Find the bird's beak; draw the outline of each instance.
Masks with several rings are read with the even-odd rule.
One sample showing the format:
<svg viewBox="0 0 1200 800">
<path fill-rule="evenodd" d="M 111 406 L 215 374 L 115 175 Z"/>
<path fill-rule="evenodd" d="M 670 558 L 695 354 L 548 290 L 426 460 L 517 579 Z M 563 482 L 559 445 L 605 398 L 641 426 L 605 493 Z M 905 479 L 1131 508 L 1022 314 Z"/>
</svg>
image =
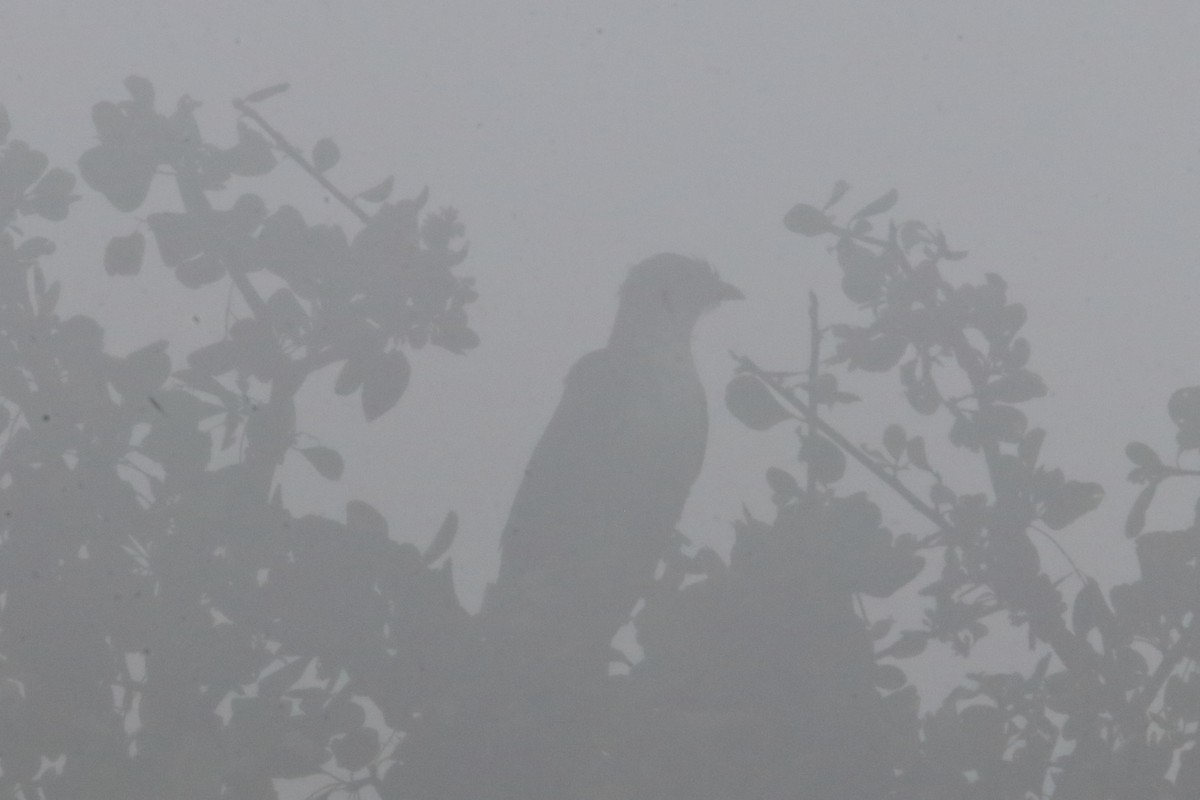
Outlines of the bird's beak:
<svg viewBox="0 0 1200 800">
<path fill-rule="evenodd" d="M 743 293 L 737 288 L 730 284 L 721 281 L 717 283 L 716 292 L 716 298 L 718 302 L 733 300 L 741 300 L 745 299 Z"/>
</svg>

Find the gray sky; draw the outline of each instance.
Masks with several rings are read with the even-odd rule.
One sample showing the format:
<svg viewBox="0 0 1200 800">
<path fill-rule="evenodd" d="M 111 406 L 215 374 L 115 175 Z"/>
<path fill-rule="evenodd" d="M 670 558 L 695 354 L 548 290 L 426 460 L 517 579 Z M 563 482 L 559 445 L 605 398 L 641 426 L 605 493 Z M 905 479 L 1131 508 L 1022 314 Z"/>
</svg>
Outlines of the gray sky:
<svg viewBox="0 0 1200 800">
<path fill-rule="evenodd" d="M 125 96 L 121 81 L 132 72 L 153 80 L 164 108 L 185 92 L 205 102 L 199 120 L 214 141 L 233 142 L 231 98 L 285 79 L 293 88 L 263 109 L 297 144 L 333 135 L 344 153 L 331 179 L 353 193 L 394 172 L 402 194 L 431 185 L 434 205 L 455 205 L 467 223 L 473 253 L 463 272 L 477 276 L 481 298 L 470 311 L 484 344 L 464 359 L 432 352 L 418 356 L 414 382 L 399 408 L 366 430 L 354 403 L 315 402 L 301 412 L 301 426 L 345 452 L 348 467 L 342 485 L 322 486 L 297 463 L 286 472 L 292 507 L 338 514 L 341 500 L 358 496 L 382 508 L 398 537 L 426 541 L 450 507 L 464 519 L 455 554 L 461 589 L 470 606 L 495 568 L 495 544 L 528 454 L 557 401 L 562 377 L 579 355 L 604 343 L 624 269 L 649 254 L 670 249 L 706 257 L 749 298 L 705 321 L 696 345 L 713 415 L 708 464 L 681 527 L 701 541 L 719 541 L 744 499 L 765 512 L 762 470 L 791 458 L 795 442 L 787 433 L 753 434 L 730 419 L 721 402 L 733 348 L 779 369 L 803 363 L 807 348 L 806 293 L 814 287 L 833 305 L 837 269 L 821 246 L 786 233 L 779 220 L 795 201 L 823 201 L 835 179 L 848 179 L 860 204 L 895 186 L 903 198 L 896 212 L 942 225 L 954 245 L 972 251 L 963 273 L 1000 272 L 1029 311 L 1034 363 L 1053 391 L 1031 411 L 1051 432 L 1044 455 L 1075 478 L 1099 480 L 1110 492 L 1102 510 L 1061 539 L 1084 568 L 1114 578 L 1131 576 L 1132 555 L 1118 531 L 1135 489 L 1125 483 L 1124 444 L 1134 437 L 1169 444 L 1164 402 L 1175 387 L 1199 383 L 1200 297 L 1200 109 L 1194 101 L 1200 69 L 1200 8 L 1191 3 L 781 2 L 315 2 L 129 0 L 103 3 L 8 0 L 0 6 L 0 97 L 14 121 L 14 132 L 69 168 L 91 141 L 90 105 Z M 137 224 L 89 192 L 55 231 L 66 304 L 101 318 L 116 353 L 164 336 L 193 349 L 219 328 L 222 298 L 177 290 L 164 270 L 149 269 L 134 283 L 109 280 L 99 264 L 104 242 Z M 296 170 L 285 167 L 244 190 L 276 192 L 311 216 L 347 223 Z M 904 401 L 892 387 L 874 403 L 860 440 L 882 428 Z"/>
</svg>

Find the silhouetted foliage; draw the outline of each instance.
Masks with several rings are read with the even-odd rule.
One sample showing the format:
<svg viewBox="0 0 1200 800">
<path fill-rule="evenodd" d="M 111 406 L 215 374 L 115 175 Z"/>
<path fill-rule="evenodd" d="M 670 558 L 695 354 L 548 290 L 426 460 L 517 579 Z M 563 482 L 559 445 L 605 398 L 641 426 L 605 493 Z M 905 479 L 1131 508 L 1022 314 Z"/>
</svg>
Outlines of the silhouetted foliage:
<svg viewBox="0 0 1200 800">
<path fill-rule="evenodd" d="M 283 509 L 274 471 L 294 448 L 325 478 L 339 477 L 343 459 L 332 447 L 296 440 L 294 397 L 314 371 L 340 363 L 339 393 L 361 393 L 364 414 L 372 420 L 397 404 L 411 372 L 404 350 L 431 343 L 458 353 L 475 345 L 464 310 L 475 297 L 469 281 L 451 273 L 467 254 L 454 211 L 421 214 L 427 195 L 389 203 L 382 188 L 369 193 L 373 215 L 344 200 L 363 224 L 353 236 L 332 225 L 310 225 L 290 206 L 270 211 L 259 196 L 245 193 L 223 210 L 210 199 L 234 175 L 257 176 L 273 169 L 278 149 L 312 169 L 245 100 L 236 145 L 223 149 L 203 141 L 192 114 L 197 104 L 184 97 L 170 116 L 158 113 L 149 81 L 129 78 L 130 100 L 98 103 L 93 114 L 100 142 L 79 160 L 84 180 L 123 212 L 138 209 L 155 179 L 173 178 L 185 210 L 147 214 L 145 222 L 163 262 L 187 288 L 228 280 L 239 300 L 222 339 L 187 355 L 187 367 L 174 371 L 163 341 L 118 358 L 104 352 L 102 327 L 85 316 L 62 320 L 54 312 L 59 286 L 47 284 L 38 260 L 54 250 L 45 238 L 14 239 L 20 214 L 63 219 L 74 180 L 19 140 L 6 144 L 0 166 L 3 218 L 0 324 L 6 355 L 0 373 L 4 434 L 0 484 L 0 647 L 4 713 L 0 715 L 0 787 L 11 797 L 275 797 L 273 779 L 325 774 L 332 788 L 379 778 L 396 748 L 365 715 L 373 705 L 397 729 L 444 679 L 469 620 L 455 599 L 448 566 L 434 569 L 411 544 L 396 543 L 380 513 L 359 500 L 348 504 L 345 525 L 322 517 L 295 518 Z M 110 242 L 103 263 L 111 275 L 136 275 L 146 252 L 141 227 Z M 330 143 L 318 147 L 322 169 L 332 168 Z"/>
<path fill-rule="evenodd" d="M 148 212 L 114 235 L 99 259 L 108 275 L 127 281 L 159 261 L 189 290 L 225 282 L 233 299 L 222 336 L 173 364 L 166 341 L 114 356 L 97 321 L 56 312 L 60 290 L 41 266 L 55 245 L 23 227 L 64 221 L 76 197 L 73 176 L 18 139 L 0 107 L 0 792 L 16 798 L 277 798 L 281 779 L 312 779 L 313 799 L 358 796 L 463 798 L 813 798 L 1141 800 L 1200 796 L 1200 636 L 1200 512 L 1182 529 L 1146 531 L 1148 513 L 1163 483 L 1200 476 L 1200 386 L 1176 390 L 1166 408 L 1177 429 L 1175 459 L 1140 441 L 1125 449 L 1140 492 L 1125 522 L 1142 575 L 1130 584 L 1108 588 L 1076 569 L 1052 578 L 1045 555 L 1072 563 L 1059 541 L 1104 497 L 1098 484 L 1071 479 L 1040 459 L 1045 434 L 1021 406 L 1047 392 L 1021 331 L 1026 313 L 997 274 L 975 283 L 947 278 L 964 255 L 922 222 L 880 223 L 900 200 L 893 190 L 841 220 L 833 212 L 850 188 L 840 182 L 824 206 L 796 205 L 782 221 L 796 235 L 829 238 L 855 318 L 825 325 L 812 295 L 807 366 L 770 372 L 740 354 L 726 392 L 726 409 L 762 436 L 794 431 L 796 460 L 766 470 L 774 511 L 735 522 L 729 562 L 672 530 L 703 453 L 703 404 L 672 415 L 699 385 L 681 358 L 695 317 L 670 318 L 683 339 L 660 353 L 632 335 L 642 362 L 611 346 L 580 362 L 513 509 L 501 577 L 476 618 L 458 605 L 447 555 L 459 526 L 451 511 L 426 552 L 394 540 L 388 519 L 361 500 L 348 503 L 344 521 L 288 513 L 276 470 L 293 449 L 323 478 L 339 480 L 345 463 L 333 444 L 297 436 L 296 397 L 316 371 L 336 369 L 335 393 L 358 396 L 368 422 L 398 406 L 412 375 L 408 352 L 429 344 L 460 354 L 479 343 L 466 321 L 472 282 L 453 273 L 467 255 L 454 211 L 426 212 L 428 193 L 392 202 L 393 177 L 349 197 L 331 181 L 342 151 L 326 136 L 304 156 L 258 109 L 287 90 L 281 83 L 239 99 L 236 143 L 224 148 L 204 141 L 189 97 L 161 114 L 149 80 L 128 78 L 127 99 L 95 105 L 97 144 L 79 159 L 82 180 L 121 212 L 138 212 L 156 181 L 174 183 L 183 210 Z M 924 715 L 910 676 L 948 649 L 966 658 L 998 630 L 1025 634 L 1028 662 L 1004 673 L 983 664 Z M 309 222 L 291 205 L 272 209 L 256 193 L 227 197 L 229 182 L 268 175 L 282 158 L 296 163 L 357 220 L 356 230 Z M 836 419 L 891 375 L 905 398 L 872 442 L 855 445 Z M 681 312 L 672 282 L 640 295 L 631 277 L 621 305 L 657 314 Z M 866 482 L 910 508 L 912 532 L 893 533 Z M 918 623 L 861 598 L 902 595 L 924 615 Z M 974 486 L 945 464 L 978 457 L 986 483 Z M 608 646 L 626 622 L 637 630 L 638 658 Z M 627 521 L 632 540 L 603 537 Z"/>
</svg>

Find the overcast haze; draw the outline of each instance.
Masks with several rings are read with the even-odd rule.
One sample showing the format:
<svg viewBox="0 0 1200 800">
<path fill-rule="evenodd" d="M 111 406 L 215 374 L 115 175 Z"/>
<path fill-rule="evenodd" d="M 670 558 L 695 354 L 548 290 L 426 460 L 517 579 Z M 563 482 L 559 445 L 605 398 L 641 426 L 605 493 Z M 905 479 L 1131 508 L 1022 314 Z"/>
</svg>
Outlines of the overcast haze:
<svg viewBox="0 0 1200 800">
<path fill-rule="evenodd" d="M 782 227 L 783 214 L 797 202 L 823 203 L 836 180 L 848 181 L 854 208 L 895 187 L 901 193 L 896 215 L 936 223 L 970 259 L 944 268 L 976 279 L 993 270 L 1009 281 L 1009 299 L 1027 306 L 1034 368 L 1051 388 L 1027 413 L 1050 431 L 1043 458 L 1073 477 L 1105 485 L 1106 503 L 1060 540 L 1083 569 L 1113 583 L 1138 574 L 1120 528 L 1134 494 L 1123 449 L 1131 439 L 1167 444 L 1173 434 L 1164 406 L 1174 388 L 1200 383 L 1194 343 L 1200 339 L 1200 104 L 1200 10 L 1192 3 L 604 2 L 142 2 L 78 3 L 11 0 L 0 5 L 0 97 L 22 137 L 74 172 L 79 154 L 95 143 L 91 105 L 126 96 L 121 82 L 132 73 L 153 81 L 163 110 L 185 93 L 204 103 L 196 115 L 214 141 L 232 144 L 233 98 L 284 80 L 292 87 L 264 112 L 274 125 L 304 147 L 331 135 L 343 152 L 333 182 L 354 192 L 394 173 L 399 197 L 430 187 L 432 207 L 454 206 L 466 224 L 471 256 L 458 272 L 475 277 L 480 298 L 468 311 L 482 345 L 460 357 L 430 348 L 414 354 L 414 381 L 398 407 L 372 425 L 362 424 L 355 397 L 331 400 L 332 373 L 300 401 L 300 426 L 344 452 L 346 475 L 331 485 L 292 461 L 282 472 L 288 508 L 339 516 L 347 498 L 367 499 L 389 518 L 393 537 L 426 544 L 450 508 L 462 519 L 452 555 L 459 594 L 472 610 L 497 570 L 499 537 L 528 458 L 561 396 L 563 376 L 581 355 L 606 343 L 625 271 L 648 255 L 669 250 L 705 259 L 746 296 L 701 320 L 694 351 L 710 404 L 707 460 L 678 527 L 695 540 L 726 552 L 743 502 L 765 516 L 771 507 L 762 472 L 794 458 L 794 438 L 750 432 L 729 415 L 722 398 L 736 351 L 778 370 L 804 367 L 808 348 L 807 294 L 815 289 L 833 314 L 845 307 L 827 242 L 799 238 Z M 123 353 L 164 337 L 179 357 L 220 333 L 224 295 L 184 291 L 151 257 L 135 289 L 105 276 L 98 256 L 108 238 L 134 225 L 85 188 L 46 268 L 64 279 L 64 305 L 100 319 L 109 351 Z M 258 190 L 300 206 L 310 221 L 353 222 L 335 203 L 323 203 L 306 176 L 286 162 Z M 894 416 L 876 400 L 863 435 L 872 438 Z M 887 511 L 896 530 L 921 528 L 921 519 Z M 153 193 L 145 211 L 179 201 Z"/>
<path fill-rule="evenodd" d="M 1033 9 L 1002 3 L 503 3 L 133 2 L 90 4 L 9 2 L 0 29 L 5 99 L 20 136 L 32 139 L 55 160 L 70 163 L 93 136 L 87 111 L 131 73 L 151 78 L 163 99 L 187 93 L 203 101 L 201 121 L 231 119 L 228 99 L 285 79 L 293 89 L 270 109 L 274 120 L 300 142 L 332 134 L 344 150 L 339 183 L 364 187 L 393 172 L 402 194 L 430 185 L 434 204 L 454 205 L 466 221 L 481 300 L 471 312 L 483 346 L 419 375 L 400 412 L 356 439 L 340 491 L 376 502 L 400 528 L 431 535 L 447 508 L 457 508 L 465 525 L 454 558 L 468 604 L 495 567 L 495 541 L 528 452 L 557 400 L 561 377 L 579 354 L 603 343 L 624 269 L 649 253 L 674 249 L 707 258 L 752 299 L 703 323 L 697 352 L 712 398 L 729 372 L 728 349 L 752 353 L 764 364 L 791 366 L 807 325 L 799 311 L 808 288 L 832 290 L 831 272 L 814 246 L 805 259 L 778 220 L 795 201 L 822 201 L 836 179 L 849 180 L 862 202 L 897 186 L 904 214 L 941 224 L 954 245 L 971 250 L 970 270 L 1001 272 L 1030 313 L 1029 334 L 1053 394 L 1036 411 L 1050 424 L 1053 461 L 1105 484 L 1111 507 L 1134 493 L 1124 484 L 1123 444 L 1164 431 L 1160 410 L 1171 389 L 1197 380 L 1195 342 L 1200 200 L 1200 108 L 1189 101 L 1200 71 L 1200 13 L 1190 4 L 1067 3 Z M 703 538 L 737 515 L 741 500 L 762 493 L 744 468 L 703 475 L 682 527 Z M 117 295 L 100 308 L 113 350 L 190 328 L 185 310 L 162 306 L 105 317 Z M 708 464 L 771 462 L 770 444 L 744 436 L 716 405 Z M 1101 572 L 1100 554 L 1079 546 L 1078 558 Z M 107 212 L 91 197 L 75 214 Z M 74 280 L 65 301 L 86 302 Z"/>
</svg>

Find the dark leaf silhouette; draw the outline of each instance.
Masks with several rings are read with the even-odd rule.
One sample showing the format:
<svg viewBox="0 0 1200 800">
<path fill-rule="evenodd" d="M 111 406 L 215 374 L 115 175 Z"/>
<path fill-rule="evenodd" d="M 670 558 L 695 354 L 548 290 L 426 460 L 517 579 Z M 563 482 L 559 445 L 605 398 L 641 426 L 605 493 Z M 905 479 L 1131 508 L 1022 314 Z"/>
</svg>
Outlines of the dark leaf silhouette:
<svg viewBox="0 0 1200 800">
<path fill-rule="evenodd" d="M 1045 431 L 1040 428 L 1034 428 L 1029 430 L 1018 445 L 1018 456 L 1027 467 L 1032 468 L 1037 465 L 1040 450 L 1045 437 Z"/>
<path fill-rule="evenodd" d="M 340 454 L 331 448 L 323 446 L 314 446 L 300 449 L 300 453 L 309 461 L 321 476 L 331 480 L 339 480 L 344 470 L 344 461 Z"/>
<path fill-rule="evenodd" d="M 320 172 L 326 171 L 336 165 L 340 158 L 340 151 L 335 142 L 330 138 L 326 137 L 319 140 L 313 148 L 312 159 L 314 168 Z"/>
<path fill-rule="evenodd" d="M 893 460 L 899 460 L 905 451 L 908 440 L 902 425 L 892 424 L 885 429 L 883 436 L 883 442 L 886 450 Z"/>
<path fill-rule="evenodd" d="M 1141 442 L 1131 442 L 1126 448 L 1126 456 L 1137 466 L 1149 469 L 1162 469 L 1164 465 L 1157 453 L 1147 445 Z"/>
<path fill-rule="evenodd" d="M 1046 525 L 1054 530 L 1061 530 L 1085 514 L 1097 507 L 1103 499 L 1104 491 L 1097 483 L 1069 481 L 1053 492 L 1046 502 L 1042 517 Z"/>
<path fill-rule="evenodd" d="M 844 180 L 838 180 L 835 184 L 832 190 L 829 198 L 823 208 L 826 211 L 838 202 L 850 188 L 849 184 Z"/>
<path fill-rule="evenodd" d="M 748 374 L 743 374 L 733 378 L 727 386 L 725 398 L 727 408 L 742 423 L 755 430 L 766 430 L 782 422 L 793 418 L 760 380 Z"/>
<path fill-rule="evenodd" d="M 290 88 L 290 84 L 283 82 L 252 92 L 245 97 L 244 101 L 250 103 L 257 103 L 281 93 L 285 92 Z"/>
<path fill-rule="evenodd" d="M 898 201 L 899 195 L 897 189 L 892 189 L 880 197 L 873 201 L 853 215 L 852 219 L 863 218 L 877 215 L 885 212 L 891 209 Z"/>
<path fill-rule="evenodd" d="M 124 80 L 124 85 L 132 97 L 136 105 L 153 108 L 155 97 L 155 92 L 151 83 L 148 79 L 140 76 L 131 75 Z"/>
<path fill-rule="evenodd" d="M 906 442 L 906 453 L 907 457 L 912 464 L 920 469 L 928 471 L 932 469 L 927 458 L 925 443 L 923 437 L 914 437 Z"/>
<path fill-rule="evenodd" d="M 447 514 L 437 532 L 422 556 L 422 562 L 427 566 L 434 563 L 449 551 L 457 534 L 458 528 L 458 518 L 456 512 L 450 510 Z"/>
<path fill-rule="evenodd" d="M 1040 377 L 1033 373 L 1022 369 L 1004 376 L 988 384 L 985 388 L 985 396 L 993 400 L 1006 403 L 1020 403 L 1045 395 L 1047 390 Z"/>
<path fill-rule="evenodd" d="M 1077 636 L 1085 636 L 1099 624 L 1100 614 L 1099 606 L 1104 603 L 1103 595 L 1097 583 L 1090 579 L 1075 597 L 1072 610 L 1072 627 Z"/>
<path fill-rule="evenodd" d="M 817 482 L 825 484 L 836 482 L 843 476 L 846 466 L 846 459 L 844 454 L 838 446 L 823 436 L 817 435 L 810 435 L 803 438 L 799 454 L 799 459 L 807 464 L 810 473 Z"/>
<path fill-rule="evenodd" d="M 366 367 L 362 381 L 361 405 L 366 419 L 372 421 L 388 411 L 398 402 L 407 387 L 411 373 L 410 363 L 402 351 L 397 350 L 375 356 Z"/>
<path fill-rule="evenodd" d="M 233 174 L 245 176 L 254 176 L 266 174 L 272 170 L 276 163 L 276 159 L 266 138 L 259 132 L 251 128 L 243 122 L 238 123 L 238 143 L 224 153 L 225 163 Z"/>
<path fill-rule="evenodd" d="M 356 391 L 362 386 L 370 371 L 371 360 L 367 357 L 353 356 L 345 361 L 339 371 L 335 383 L 335 393 L 339 395 L 349 395 Z"/>
<path fill-rule="evenodd" d="M 380 541 L 386 541 L 389 537 L 389 532 L 387 520 L 379 511 L 372 506 L 360 500 L 352 500 L 347 503 L 346 512 L 346 523 L 348 528 L 359 532 L 370 538 Z"/>
<path fill-rule="evenodd" d="M 908 342 L 900 336 L 892 334 L 883 334 L 855 342 L 848 350 L 851 366 L 873 372 L 885 372 L 896 366 L 903 357 L 908 348 Z"/>
<path fill-rule="evenodd" d="M 797 204 L 784 216 L 784 225 L 790 231 L 807 236 L 816 236 L 829 230 L 831 223 L 829 219 L 821 210 L 807 204 Z"/>
<path fill-rule="evenodd" d="M 145 247 L 145 237 L 139 230 L 125 236 L 116 236 L 111 239 L 105 249 L 104 264 L 106 272 L 111 276 L 122 275 L 131 276 L 139 273 L 144 255 Z"/>
<path fill-rule="evenodd" d="M 794 476 L 790 473 L 776 467 L 772 467 L 767 470 L 766 479 L 773 492 L 772 501 L 777 505 L 783 505 L 803 495 L 803 493 Z"/>
<path fill-rule="evenodd" d="M 1125 533 L 1128 538 L 1136 538 L 1146 526 L 1146 514 L 1158 488 L 1158 482 L 1151 482 L 1142 489 L 1137 496 L 1128 513 L 1125 525 Z"/>
<path fill-rule="evenodd" d="M 21 209 L 24 213 L 31 213 L 52 221 L 61 221 L 67 217 L 69 205 L 79 197 L 70 193 L 75 183 L 75 177 L 63 169 L 55 168 L 45 173 L 22 202 Z"/>
<path fill-rule="evenodd" d="M 394 177 L 390 176 L 378 184 L 360 193 L 359 197 L 364 200 L 377 203 L 385 201 L 390 195 L 392 191 L 394 182 Z"/>
</svg>

